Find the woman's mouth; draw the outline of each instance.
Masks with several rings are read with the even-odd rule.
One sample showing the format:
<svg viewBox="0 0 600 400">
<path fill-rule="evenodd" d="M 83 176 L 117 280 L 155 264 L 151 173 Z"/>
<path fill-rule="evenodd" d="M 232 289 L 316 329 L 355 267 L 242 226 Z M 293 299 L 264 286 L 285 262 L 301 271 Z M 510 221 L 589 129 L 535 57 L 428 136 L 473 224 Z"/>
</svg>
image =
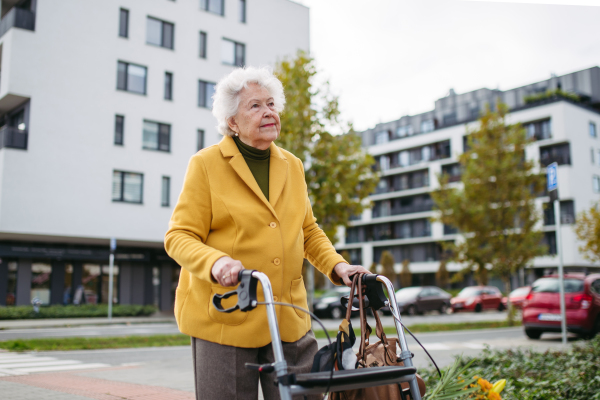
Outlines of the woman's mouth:
<svg viewBox="0 0 600 400">
<path fill-rule="evenodd" d="M 260 127 L 271 127 L 276 125 L 273 123 L 269 124 L 267 124 Z"/>
</svg>

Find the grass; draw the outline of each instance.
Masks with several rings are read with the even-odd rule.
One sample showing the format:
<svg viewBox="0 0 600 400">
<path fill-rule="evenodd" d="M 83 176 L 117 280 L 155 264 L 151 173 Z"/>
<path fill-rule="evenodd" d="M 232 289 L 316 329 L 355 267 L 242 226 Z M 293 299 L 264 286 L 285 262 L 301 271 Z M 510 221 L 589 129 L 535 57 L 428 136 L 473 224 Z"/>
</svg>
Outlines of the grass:
<svg viewBox="0 0 600 400">
<path fill-rule="evenodd" d="M 178 346 L 186 346 L 190 344 L 190 338 L 183 334 L 174 334 L 170 335 L 134 336 L 92 338 L 61 338 L 23 339 L 0 341 L 0 349 L 12 351 L 36 351 L 69 350 L 82 350 L 128 348 L 153 347 Z M 508 327 L 507 321 L 482 321 L 480 322 L 450 323 L 444 324 L 417 324 L 407 327 L 414 333 L 449 331 L 472 329 L 480 329 Z M 314 330 L 316 338 L 327 338 L 323 330 Z M 395 327 L 384 327 L 385 334 L 396 334 Z M 329 331 L 330 337 L 335 337 L 338 331 Z M 355 329 L 358 338 L 361 332 Z M 520 322 L 516 322 L 515 326 L 520 326 Z"/>
<path fill-rule="evenodd" d="M 136 336 L 114 337 L 92 338 L 80 338 L 76 337 L 72 338 L 34 339 L 21 339 L 4 341 L 0 341 L 0 348 L 12 351 L 39 351 L 62 350 L 81 350 L 104 349 L 127 348 L 152 347 L 177 346 L 183 346 L 190 345 L 190 340 L 189 336 L 182 334 L 174 334 L 172 335 Z"/>
<path fill-rule="evenodd" d="M 469 330 L 478 329 L 488 329 L 509 327 L 508 323 L 505 319 L 501 321 L 488 321 L 466 322 L 457 323 L 435 324 L 416 324 L 408 326 L 409 330 L 414 333 L 436 332 L 449 331 Z M 396 334 L 396 330 L 395 327 L 385 327 L 383 331 L 387 334 Z M 325 332 L 322 330 L 315 330 L 314 333 L 317 338 L 326 338 Z M 338 331 L 329 330 L 330 337 L 335 337 Z M 516 320 L 512 326 L 521 326 L 521 322 Z M 360 330 L 354 329 L 358 338 L 360 334 Z"/>
</svg>

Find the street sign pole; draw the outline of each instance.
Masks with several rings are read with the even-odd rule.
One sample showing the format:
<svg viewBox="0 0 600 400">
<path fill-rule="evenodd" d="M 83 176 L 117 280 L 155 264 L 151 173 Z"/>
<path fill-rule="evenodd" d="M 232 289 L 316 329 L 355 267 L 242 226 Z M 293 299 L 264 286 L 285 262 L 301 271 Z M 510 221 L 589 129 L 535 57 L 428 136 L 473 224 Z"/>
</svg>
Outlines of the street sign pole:
<svg viewBox="0 0 600 400">
<path fill-rule="evenodd" d="M 555 224 L 556 230 L 555 234 L 556 238 L 558 261 L 559 290 L 560 300 L 561 325 L 562 341 L 563 345 L 567 345 L 567 330 L 565 302 L 564 281 L 564 276 L 562 250 L 560 207 L 560 203 L 558 193 L 557 164 L 556 162 L 547 166 L 547 188 L 551 199 L 554 203 Z"/>
<path fill-rule="evenodd" d="M 109 268 L 109 283 L 108 306 L 108 319 L 111 320 L 112 318 L 113 290 L 113 286 L 114 266 L 114 255 L 116 248 L 116 238 L 110 238 L 110 245 Z"/>
</svg>

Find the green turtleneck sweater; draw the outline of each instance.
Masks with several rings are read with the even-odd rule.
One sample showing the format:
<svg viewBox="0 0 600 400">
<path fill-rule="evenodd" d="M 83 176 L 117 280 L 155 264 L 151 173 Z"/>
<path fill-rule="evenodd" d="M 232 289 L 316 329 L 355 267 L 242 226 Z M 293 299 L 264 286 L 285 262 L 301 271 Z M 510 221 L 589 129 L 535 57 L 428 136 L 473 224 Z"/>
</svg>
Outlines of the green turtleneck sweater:
<svg viewBox="0 0 600 400">
<path fill-rule="evenodd" d="M 232 136 L 237 146 L 244 158 L 257 183 L 267 200 L 269 200 L 269 170 L 270 148 L 263 150 L 257 149 L 242 142 L 237 136 Z"/>
</svg>

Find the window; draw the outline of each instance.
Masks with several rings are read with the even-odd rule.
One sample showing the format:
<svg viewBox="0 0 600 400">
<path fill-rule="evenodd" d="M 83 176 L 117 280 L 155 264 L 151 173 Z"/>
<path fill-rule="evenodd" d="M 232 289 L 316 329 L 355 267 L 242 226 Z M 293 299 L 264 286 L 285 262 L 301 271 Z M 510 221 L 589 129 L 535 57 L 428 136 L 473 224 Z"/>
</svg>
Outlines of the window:
<svg viewBox="0 0 600 400">
<path fill-rule="evenodd" d="M 557 253 L 556 236 L 554 231 L 550 231 L 552 232 L 544 232 L 544 237 L 542 241 L 542 244 L 546 245 L 547 249 L 547 255 L 556 255 Z"/>
<path fill-rule="evenodd" d="M 244 23 L 246 23 L 246 0 L 239 0 L 239 22 Z"/>
<path fill-rule="evenodd" d="M 215 85 L 216 84 L 200 80 L 199 82 L 198 103 L 198 107 L 212 108 L 212 98 L 215 89 Z"/>
<path fill-rule="evenodd" d="M 435 124 L 433 119 L 429 119 L 431 120 L 426 120 L 421 122 L 421 133 L 425 133 L 433 131 L 435 128 Z"/>
<path fill-rule="evenodd" d="M 552 138 L 551 127 L 551 122 L 550 118 L 545 120 L 532 122 L 523 125 L 526 131 L 527 137 L 531 139 L 540 140 L 548 139 Z"/>
<path fill-rule="evenodd" d="M 596 138 L 597 136 L 596 124 L 592 122 L 590 122 L 589 125 L 589 133 L 591 137 Z"/>
<path fill-rule="evenodd" d="M 387 131 L 380 131 L 375 133 L 375 144 L 383 144 L 388 142 L 389 140 L 389 132 Z"/>
<path fill-rule="evenodd" d="M 540 164 L 545 167 L 554 162 L 556 162 L 560 165 L 571 165 L 570 156 L 570 148 L 569 143 L 562 143 L 564 144 L 551 145 L 553 146 L 540 147 Z"/>
<path fill-rule="evenodd" d="M 167 100 L 172 100 L 172 94 L 173 74 L 169 72 L 165 72 L 165 77 L 164 86 L 165 84 L 164 93 L 164 99 Z"/>
<path fill-rule="evenodd" d="M 574 202 L 571 200 L 567 200 L 565 201 L 560 201 L 560 212 L 561 224 L 575 224 L 575 217 Z M 550 202 L 545 204 L 544 213 L 544 225 L 555 225 L 555 219 L 554 202 Z"/>
<path fill-rule="evenodd" d="M 128 29 L 129 15 L 129 11 L 125 9 L 120 9 L 119 20 L 119 36 L 121 37 L 128 38 Z"/>
<path fill-rule="evenodd" d="M 456 124 L 457 122 L 457 115 L 454 111 L 454 113 L 448 114 L 443 116 L 443 125 L 449 125 Z"/>
<path fill-rule="evenodd" d="M 170 177 L 164 176 L 162 178 L 162 191 L 161 202 L 161 206 L 165 207 L 169 207 L 170 205 Z"/>
<path fill-rule="evenodd" d="M 201 129 L 198 129 L 197 134 L 197 146 L 198 144 L 197 150 L 199 151 L 205 147 L 205 131 Z"/>
<path fill-rule="evenodd" d="M 174 35 L 174 24 L 163 21 L 148 16 L 147 21 L 147 43 L 150 44 L 167 48 L 173 49 Z"/>
<path fill-rule="evenodd" d="M 397 128 L 396 133 L 396 137 L 400 138 L 413 135 L 413 130 L 412 125 L 404 125 L 406 126 L 401 126 Z"/>
<path fill-rule="evenodd" d="M 114 202 L 142 203 L 143 185 L 143 174 L 120 171 L 113 171 L 112 198 Z"/>
<path fill-rule="evenodd" d="M 237 66 L 239 67 L 243 67 L 245 63 L 245 46 L 244 44 L 227 39 L 222 39 L 222 63 L 224 64 Z"/>
<path fill-rule="evenodd" d="M 42 305 L 50 305 L 51 286 L 51 282 L 50 280 L 52 272 L 52 268 L 50 264 L 42 263 L 33 263 L 31 267 L 31 286 L 30 299 L 38 298 L 41 302 Z"/>
<path fill-rule="evenodd" d="M 223 16 L 224 14 L 224 0 L 201 0 L 200 2 L 202 10 L 210 12 L 219 15 Z"/>
<path fill-rule="evenodd" d="M 124 127 L 124 116 L 119 115 L 115 115 L 115 123 L 114 144 L 116 145 L 123 145 Z"/>
<path fill-rule="evenodd" d="M 122 90 L 140 94 L 146 94 L 146 86 L 147 68 L 142 66 L 119 61 L 118 64 L 117 87 L 118 90 Z"/>
<path fill-rule="evenodd" d="M 443 176 L 447 176 L 448 180 L 448 182 L 456 182 L 461 180 L 462 171 L 461 168 L 460 164 L 456 163 L 455 164 L 451 164 L 443 165 L 442 168 L 442 174 Z"/>
<path fill-rule="evenodd" d="M 600 193 L 600 176 L 594 175 L 593 178 L 593 189 L 595 193 Z"/>
<path fill-rule="evenodd" d="M 171 128 L 170 125 L 148 121 L 144 121 L 143 128 L 143 149 L 166 151 L 166 152 L 170 151 L 170 132 Z"/>
<path fill-rule="evenodd" d="M 389 156 L 384 155 L 380 157 L 379 162 L 379 166 L 381 171 L 385 171 L 389 169 L 390 169 L 390 161 Z"/>
<path fill-rule="evenodd" d="M 205 32 L 200 32 L 199 35 L 199 57 L 202 58 L 206 59 L 207 57 L 207 33 Z"/>
</svg>

